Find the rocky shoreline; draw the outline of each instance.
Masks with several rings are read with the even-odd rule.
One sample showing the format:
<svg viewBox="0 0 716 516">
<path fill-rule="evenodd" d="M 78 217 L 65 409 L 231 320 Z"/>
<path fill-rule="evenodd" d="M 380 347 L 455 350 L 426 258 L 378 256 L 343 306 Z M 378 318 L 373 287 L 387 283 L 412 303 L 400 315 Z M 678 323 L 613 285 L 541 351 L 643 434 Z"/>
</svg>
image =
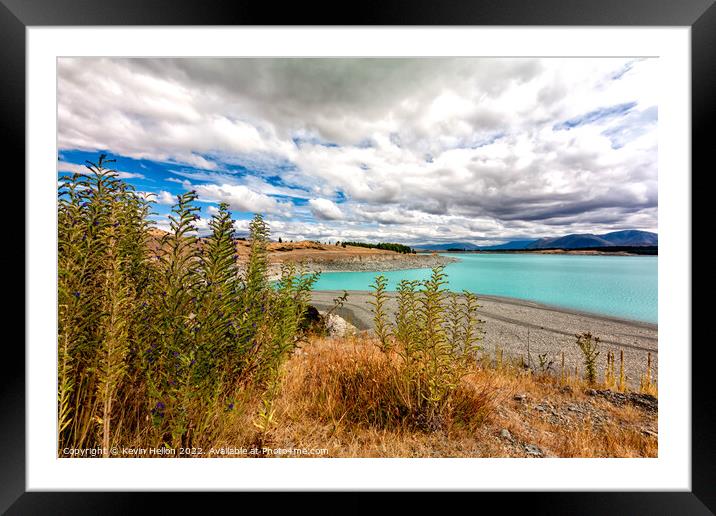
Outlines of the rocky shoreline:
<svg viewBox="0 0 716 516">
<path fill-rule="evenodd" d="M 392 254 L 388 255 L 376 254 L 377 255 L 357 256 L 335 259 L 307 260 L 302 263 L 308 272 L 380 272 L 426 268 L 432 268 L 439 265 L 444 265 L 460 261 L 460 258 L 442 256 L 437 254 Z M 280 276 L 281 262 L 271 263 L 269 274 L 272 279 L 276 279 Z"/>
</svg>

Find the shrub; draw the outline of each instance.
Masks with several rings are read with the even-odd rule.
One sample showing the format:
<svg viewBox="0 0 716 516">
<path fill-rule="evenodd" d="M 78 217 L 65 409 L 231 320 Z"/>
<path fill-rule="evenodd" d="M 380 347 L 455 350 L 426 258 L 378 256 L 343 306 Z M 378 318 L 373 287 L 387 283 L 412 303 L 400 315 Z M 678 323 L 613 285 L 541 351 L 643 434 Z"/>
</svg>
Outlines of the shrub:
<svg viewBox="0 0 716 516">
<path fill-rule="evenodd" d="M 585 370 L 585 379 L 590 384 L 596 383 L 596 378 L 597 374 L 596 369 L 596 362 L 597 358 L 600 353 L 598 349 L 600 338 L 592 336 L 591 332 L 582 332 L 584 333 L 576 334 L 577 344 L 583 355 Z"/>
<path fill-rule="evenodd" d="M 368 303 L 372 306 L 372 311 L 374 315 L 374 327 L 375 333 L 378 338 L 380 343 L 380 347 L 383 352 L 388 352 L 391 347 L 390 338 L 391 336 L 389 327 L 388 316 L 385 305 L 387 301 L 386 286 L 387 288 L 387 280 L 384 276 L 380 275 L 375 278 L 375 283 L 371 286 L 373 289 L 373 300 Z"/>
<path fill-rule="evenodd" d="M 430 278 L 424 282 L 404 281 L 398 284 L 398 305 L 393 324 L 389 322 L 386 310 L 385 277 L 379 276 L 375 280 L 372 304 L 380 351 L 389 356 L 395 355 L 397 362 L 394 369 L 397 388 L 406 409 L 406 417 L 417 427 L 430 430 L 441 428 L 463 378 L 476 363 L 482 331 L 477 313 L 479 306 L 475 295 L 465 291 L 461 295 L 447 292 L 445 286 L 447 282 L 442 265 L 433 269 Z"/>
<path fill-rule="evenodd" d="M 656 386 L 653 382 L 652 378 L 652 374 L 651 367 L 652 369 L 651 351 L 647 355 L 647 364 L 645 372 L 640 379 L 640 387 L 639 389 L 640 393 L 652 395 L 656 396 Z"/>
<path fill-rule="evenodd" d="M 462 381 L 453 391 L 450 404 L 444 410 L 439 419 L 428 419 L 428 413 L 415 405 L 415 395 L 429 396 L 429 388 L 427 383 L 411 385 L 403 381 L 404 364 L 396 353 L 384 353 L 368 338 L 352 341 L 324 341 L 317 352 L 312 353 L 300 367 L 302 383 L 296 396 L 305 401 L 307 416 L 336 425 L 343 424 L 399 431 L 474 430 L 492 411 L 495 398 L 495 388 L 488 376 L 480 377 L 478 381 Z"/>
<path fill-rule="evenodd" d="M 97 163 L 87 163 L 88 173 L 61 177 L 58 192 L 58 380 L 59 446 L 107 446 L 111 439 L 113 421 L 122 418 L 121 409 L 116 403 L 129 370 L 126 360 L 143 335 L 139 330 L 143 305 L 151 274 L 146 262 L 145 231 L 147 227 L 148 202 L 132 188 L 119 180 L 115 171 L 105 168 L 111 161 L 101 154 Z"/>
<path fill-rule="evenodd" d="M 158 239 L 149 234 L 152 201 L 119 179 L 115 171 L 106 168 L 111 161 L 101 154 L 97 163 L 88 163 L 88 173 L 61 177 L 58 192 L 58 399 L 59 447 L 103 447 L 105 457 L 112 445 L 139 442 L 156 446 L 192 446 L 209 441 L 229 411 L 235 410 L 246 389 L 259 389 L 270 402 L 282 365 L 301 338 L 300 322 L 304 318 L 309 294 L 318 274 L 306 275 L 288 263 L 275 287 L 269 282 L 267 248 L 269 228 L 259 213 L 250 224 L 250 254 L 241 271 L 237 260 L 234 227 L 227 204 L 221 204 L 209 224 L 211 235 L 199 241 L 196 234 L 197 196 L 193 191 L 179 195 L 170 215 L 170 231 Z"/>
<path fill-rule="evenodd" d="M 608 350 L 606 358 L 606 364 L 604 372 L 604 386 L 608 389 L 612 389 L 616 387 L 616 377 L 615 372 L 614 353 Z"/>
</svg>

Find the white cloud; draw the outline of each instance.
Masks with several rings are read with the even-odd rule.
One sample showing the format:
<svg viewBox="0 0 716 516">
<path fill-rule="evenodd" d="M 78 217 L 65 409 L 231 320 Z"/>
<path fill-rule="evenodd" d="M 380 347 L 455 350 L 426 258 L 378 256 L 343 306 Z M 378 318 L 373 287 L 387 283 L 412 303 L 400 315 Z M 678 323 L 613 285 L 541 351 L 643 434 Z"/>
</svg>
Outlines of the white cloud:
<svg viewBox="0 0 716 516">
<path fill-rule="evenodd" d="M 310 210 L 317 219 L 328 220 L 337 220 L 343 218 L 343 214 L 339 207 L 333 202 L 327 199 L 321 198 L 309 199 Z"/>
<path fill-rule="evenodd" d="M 213 202 L 225 202 L 230 205 L 230 209 L 245 212 L 262 213 L 286 215 L 290 214 L 291 208 L 290 203 L 279 202 L 274 198 L 261 193 L 257 193 L 242 185 L 233 185 L 225 184 L 221 185 L 211 184 L 196 184 L 192 186 L 201 200 Z"/>
<path fill-rule="evenodd" d="M 415 241 L 549 236 L 579 231 L 598 232 L 624 228 L 657 229 L 657 126 L 656 59 L 491 59 L 147 59 L 63 58 L 58 61 L 59 143 L 61 149 L 106 149 L 123 156 L 180 163 L 174 172 L 186 188 L 195 188 L 203 200 L 229 202 L 234 210 L 300 217 L 293 227 L 282 221 L 281 229 L 295 236 L 337 234 L 336 227 L 356 237 Z M 292 207 L 287 198 L 309 199 L 308 208 Z M 238 174 L 228 168 L 238 165 L 246 172 Z"/>
<path fill-rule="evenodd" d="M 161 190 L 157 193 L 156 199 L 156 203 L 164 205 L 168 205 L 172 206 L 177 202 L 176 196 L 167 191 Z"/>
</svg>

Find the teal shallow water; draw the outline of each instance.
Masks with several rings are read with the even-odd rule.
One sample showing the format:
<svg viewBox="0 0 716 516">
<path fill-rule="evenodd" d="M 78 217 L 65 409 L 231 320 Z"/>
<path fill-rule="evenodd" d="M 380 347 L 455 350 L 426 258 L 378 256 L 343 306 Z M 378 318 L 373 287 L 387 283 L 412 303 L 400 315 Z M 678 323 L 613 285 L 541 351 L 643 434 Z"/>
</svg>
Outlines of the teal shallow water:
<svg viewBox="0 0 716 516">
<path fill-rule="evenodd" d="M 462 261 L 450 264 L 444 269 L 448 276 L 450 290 L 460 291 L 464 289 L 475 293 L 518 298 L 588 312 L 654 323 L 658 323 L 658 256 L 602 256 L 517 254 L 455 254 Z M 430 271 L 426 269 L 379 272 L 345 272 L 323 273 L 314 288 L 318 290 L 369 290 L 377 274 L 382 274 L 389 279 L 389 290 L 394 290 L 400 279 L 421 280 L 429 278 Z"/>
</svg>

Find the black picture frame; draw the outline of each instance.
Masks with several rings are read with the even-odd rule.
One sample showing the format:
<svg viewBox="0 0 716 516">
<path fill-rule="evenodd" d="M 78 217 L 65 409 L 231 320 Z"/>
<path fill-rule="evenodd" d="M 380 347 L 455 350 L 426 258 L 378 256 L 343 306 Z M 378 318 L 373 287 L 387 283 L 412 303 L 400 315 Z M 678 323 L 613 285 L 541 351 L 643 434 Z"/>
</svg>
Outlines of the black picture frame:
<svg viewBox="0 0 716 516">
<path fill-rule="evenodd" d="M 2 73 L 0 96 L 0 122 L 4 127 L 2 142 L 5 157 L 19 157 L 18 170 L 25 170 L 25 31 L 28 26 L 139 25 L 456 25 L 647 26 L 690 26 L 692 43 L 692 182 L 697 169 L 702 176 L 712 167 L 710 156 L 716 101 L 716 9 L 713 0 L 542 0 L 535 2 L 520 0 L 427 1 L 369 0 L 359 4 L 357 9 L 339 9 L 339 4 L 295 3 L 278 6 L 268 2 L 185 0 L 0 0 L 0 69 Z M 690 492 L 481 493 L 479 497 L 503 498 L 501 506 L 537 514 L 710 514 L 716 511 L 716 441 L 714 437 L 716 400 L 709 378 L 713 373 L 713 354 L 709 339 L 696 339 L 691 342 L 666 344 L 692 347 L 692 488 Z M 3 414 L 0 425 L 0 510 L 9 514 L 121 514 L 133 512 L 146 503 L 147 493 L 25 492 L 25 353 L 16 340 L 4 339 L 3 361 L 17 365 L 5 368 L 0 378 L 0 405 Z M 165 513 L 178 507 L 185 510 L 206 505 L 202 497 L 185 493 L 158 494 Z M 15 243 L 27 277 L 23 244 Z M 212 495 L 216 505 L 232 494 Z M 664 171 L 681 174 L 688 180 L 688 171 Z M 295 494 L 291 494 L 291 503 L 301 503 Z M 7 270 L 13 260 L 3 258 Z M 15 311 L 26 305 L 17 301 Z M 26 194 L 23 180 L 18 188 Z M 271 495 L 274 501 L 282 498 Z"/>
</svg>

